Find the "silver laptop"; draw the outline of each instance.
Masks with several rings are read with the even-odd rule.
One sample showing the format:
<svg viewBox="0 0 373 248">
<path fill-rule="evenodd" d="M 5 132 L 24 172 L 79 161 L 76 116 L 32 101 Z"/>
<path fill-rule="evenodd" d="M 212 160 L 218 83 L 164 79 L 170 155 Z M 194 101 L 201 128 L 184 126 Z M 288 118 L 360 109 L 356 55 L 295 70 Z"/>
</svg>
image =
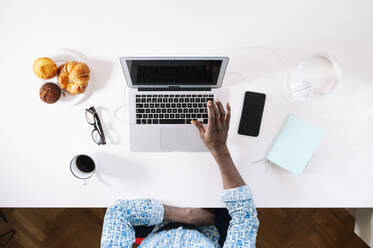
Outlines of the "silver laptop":
<svg viewBox="0 0 373 248">
<path fill-rule="evenodd" d="M 128 110 L 130 126 L 130 147 L 132 151 L 141 152 L 182 151 L 207 151 L 199 136 L 199 133 L 194 125 L 190 124 L 191 120 L 198 120 L 207 125 L 208 116 L 206 104 L 208 100 L 213 100 L 218 93 L 217 89 L 221 87 L 228 62 L 228 57 L 121 57 L 120 62 L 129 88 L 128 93 Z"/>
</svg>

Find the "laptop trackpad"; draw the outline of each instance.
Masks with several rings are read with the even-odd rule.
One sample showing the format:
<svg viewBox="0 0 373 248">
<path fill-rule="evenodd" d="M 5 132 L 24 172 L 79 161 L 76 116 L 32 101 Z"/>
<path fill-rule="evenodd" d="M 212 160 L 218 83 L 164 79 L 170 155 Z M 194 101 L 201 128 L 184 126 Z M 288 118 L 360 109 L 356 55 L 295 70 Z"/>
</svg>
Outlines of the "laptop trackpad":
<svg viewBox="0 0 373 248">
<path fill-rule="evenodd" d="M 183 131 L 183 129 L 177 128 L 161 128 L 161 149 L 166 150 L 184 150 L 186 149 L 188 145 L 187 136 L 188 132 Z"/>
</svg>

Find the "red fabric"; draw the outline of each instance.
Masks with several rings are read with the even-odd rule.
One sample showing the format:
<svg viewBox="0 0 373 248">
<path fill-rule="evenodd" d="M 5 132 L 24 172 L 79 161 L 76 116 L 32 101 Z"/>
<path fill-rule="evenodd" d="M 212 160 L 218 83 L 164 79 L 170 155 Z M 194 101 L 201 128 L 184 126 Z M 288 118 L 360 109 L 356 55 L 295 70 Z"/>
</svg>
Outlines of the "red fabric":
<svg viewBox="0 0 373 248">
<path fill-rule="evenodd" d="M 142 244 L 140 243 L 145 239 L 143 238 L 136 238 L 135 244 L 136 243 L 138 245 Z"/>
</svg>

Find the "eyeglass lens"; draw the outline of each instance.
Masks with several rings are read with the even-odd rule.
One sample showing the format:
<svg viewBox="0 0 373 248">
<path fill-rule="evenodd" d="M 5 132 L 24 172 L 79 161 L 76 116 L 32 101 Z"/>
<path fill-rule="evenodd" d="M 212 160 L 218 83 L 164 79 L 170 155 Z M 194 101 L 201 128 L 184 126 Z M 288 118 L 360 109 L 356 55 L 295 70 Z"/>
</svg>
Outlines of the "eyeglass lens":
<svg viewBox="0 0 373 248">
<path fill-rule="evenodd" d="M 92 137 L 94 141 L 98 144 L 100 144 L 102 140 L 99 132 L 97 129 L 94 129 L 92 132 Z"/>
<path fill-rule="evenodd" d="M 87 122 L 92 125 L 95 123 L 95 119 L 93 114 L 91 112 L 87 111 L 86 110 L 85 114 Z"/>
</svg>

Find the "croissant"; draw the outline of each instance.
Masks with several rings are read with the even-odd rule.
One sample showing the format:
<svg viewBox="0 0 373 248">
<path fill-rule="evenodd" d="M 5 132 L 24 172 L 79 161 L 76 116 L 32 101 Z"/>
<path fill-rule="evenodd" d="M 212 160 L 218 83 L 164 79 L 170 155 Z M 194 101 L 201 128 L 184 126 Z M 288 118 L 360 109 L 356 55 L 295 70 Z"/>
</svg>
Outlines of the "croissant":
<svg viewBox="0 0 373 248">
<path fill-rule="evenodd" d="M 73 95 L 75 95 L 83 93 L 88 84 L 90 77 L 90 70 L 86 63 L 72 61 L 74 62 L 68 62 L 59 66 L 57 72 L 57 77 L 60 87 L 64 90 Z"/>
</svg>

